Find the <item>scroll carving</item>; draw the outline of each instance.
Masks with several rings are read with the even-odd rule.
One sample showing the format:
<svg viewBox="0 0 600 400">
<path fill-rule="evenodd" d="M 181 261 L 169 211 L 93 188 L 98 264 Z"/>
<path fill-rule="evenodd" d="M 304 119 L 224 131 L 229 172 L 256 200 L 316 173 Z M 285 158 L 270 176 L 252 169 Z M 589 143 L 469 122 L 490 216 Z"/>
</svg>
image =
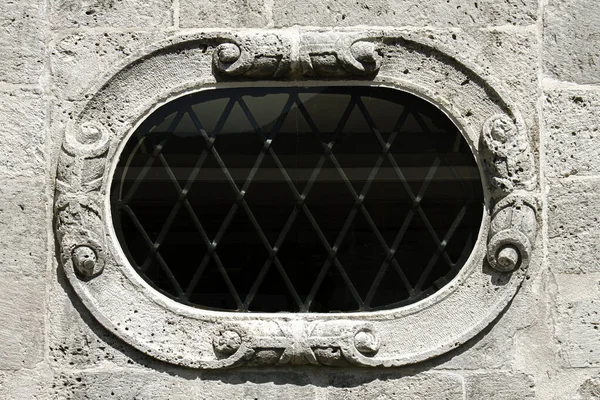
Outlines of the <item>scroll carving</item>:
<svg viewBox="0 0 600 400">
<path fill-rule="evenodd" d="M 240 79 L 264 79 L 299 78 L 291 65 L 299 64 L 301 68 L 300 74 L 307 77 L 356 77 L 375 76 L 381 67 L 382 51 L 377 38 L 360 37 L 355 34 L 333 33 L 313 33 L 305 33 L 299 44 L 299 53 L 293 52 L 292 47 L 284 38 L 276 35 L 250 36 L 243 38 L 218 38 L 221 42 L 215 49 L 213 53 L 213 69 L 221 76 Z"/>
<path fill-rule="evenodd" d="M 537 199 L 535 195 L 536 185 L 535 165 L 525 127 L 519 127 L 506 115 L 494 115 L 484 123 L 482 139 L 484 165 L 491 185 L 494 203 L 487 252 L 487 259 L 491 266 L 499 271 L 506 272 L 519 268 L 526 268 L 529 262 L 537 228 Z"/>
<path fill-rule="evenodd" d="M 106 157 L 109 144 L 109 132 L 97 123 L 85 122 L 79 126 L 74 135 L 67 134 L 63 146 L 59 164 L 55 200 L 55 228 L 61 251 L 62 264 L 66 267 L 71 264 L 79 278 L 87 279 L 99 274 L 104 269 L 105 255 L 104 235 L 102 225 L 101 208 L 102 200 L 100 191 L 104 175 Z"/>
<path fill-rule="evenodd" d="M 254 79 L 277 78 L 283 77 L 288 73 L 290 64 L 290 56 L 285 50 L 288 46 L 285 45 L 280 37 L 273 35 L 266 35 L 268 36 L 258 38 L 254 37 L 249 37 L 243 40 L 235 39 L 222 39 L 224 42 L 218 45 L 213 52 L 213 67 L 219 74 L 232 77 Z"/>
<path fill-rule="evenodd" d="M 304 45 L 301 50 L 300 61 L 305 76 L 335 77 L 343 77 L 376 75 L 381 66 L 382 55 L 375 38 L 363 38 L 341 34 L 338 36 L 334 36 L 334 40 L 322 41 L 322 36 L 306 36 Z"/>
<path fill-rule="evenodd" d="M 287 324 L 278 324 L 278 333 L 268 335 L 248 332 L 240 326 L 222 326 L 215 334 L 213 338 L 213 348 L 218 361 L 214 367 L 235 366 L 246 364 L 306 364 L 336 366 L 352 364 L 359 365 L 378 365 L 382 363 L 375 358 L 380 346 L 380 338 L 371 324 L 350 321 L 322 322 L 307 322 L 298 320 Z"/>
</svg>

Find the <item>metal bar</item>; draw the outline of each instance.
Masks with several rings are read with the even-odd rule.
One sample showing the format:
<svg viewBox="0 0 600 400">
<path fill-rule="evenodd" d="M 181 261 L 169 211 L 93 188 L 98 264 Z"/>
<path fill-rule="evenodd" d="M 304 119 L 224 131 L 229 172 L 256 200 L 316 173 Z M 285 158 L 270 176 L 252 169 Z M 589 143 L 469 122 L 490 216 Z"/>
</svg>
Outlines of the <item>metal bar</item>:
<svg viewBox="0 0 600 400">
<path fill-rule="evenodd" d="M 156 255 L 156 259 L 161 267 L 164 271 L 169 279 L 170 282 L 177 293 L 177 297 L 180 297 L 183 293 L 183 291 L 177 280 L 172 273 L 164 260 L 158 252 Z M 146 242 L 149 247 L 152 248 L 153 244 L 152 240 L 149 238 L 142 225 L 133 211 L 128 205 L 124 205 L 122 208 L 128 213 L 134 224 Z"/>
<path fill-rule="evenodd" d="M 257 221 L 244 198 L 246 190 L 240 190 L 237 186 L 230 173 L 214 146 L 211 146 L 210 150 L 221 168 L 232 188 L 238 196 L 238 201 L 246 213 L 257 232 L 261 241 L 269 253 L 273 250 L 269 242 Z M 300 308 L 302 303 L 286 273 L 278 259 L 275 257 L 274 262 L 292 296 Z M 226 229 L 228 225 L 223 224 L 217 236 L 213 242 L 213 246 L 217 246 L 220 239 Z M 259 156 L 252 171 L 256 172 L 264 156 L 264 150 L 271 147 L 266 145 L 261 152 L 262 156 Z M 244 185 L 244 189 L 248 188 L 255 174 L 251 174 L 246 181 Z M 208 136 L 201 126 L 197 126 L 200 130 L 201 135 L 208 141 Z M 191 111 L 192 121 L 196 124 L 197 116 Z"/>
<path fill-rule="evenodd" d="M 313 300 L 324 278 L 325 274 L 324 270 L 328 270 L 330 263 L 333 262 L 336 267 L 361 310 L 365 307 L 364 302 L 341 264 L 337 258 L 337 248 L 332 248 L 323 233 L 314 217 L 304 202 L 305 198 L 302 198 L 302 209 L 311 223 L 322 243 L 325 247 L 328 253 L 328 258 L 324 264 L 305 302 L 307 309 Z M 322 143 L 325 150 L 324 153 L 331 161 L 335 160 L 332 151 L 336 140 L 343 128 L 356 104 L 357 95 L 353 95 L 350 100 L 336 128 L 336 134 L 333 140 L 326 144 Z M 306 109 L 298 97 L 296 95 L 298 108 L 317 137 L 321 136 L 319 130 Z M 345 174 L 338 164 L 336 168 L 342 177 L 343 180 L 352 186 Z M 358 201 L 357 195 L 353 197 Z"/>
<path fill-rule="evenodd" d="M 451 238 L 464 216 L 466 211 L 466 206 L 463 206 L 444 237 L 444 238 L 437 250 L 434 254 L 430 260 L 428 264 L 422 273 L 420 278 L 415 286 L 415 290 L 420 290 L 422 286 L 428 277 L 435 264 L 442 253 L 446 254 L 445 253 L 445 249 L 448 242 Z"/>
<path fill-rule="evenodd" d="M 147 161 L 139 175 L 134 183 L 123 200 L 126 204 L 132 197 L 139 186 L 140 183 L 142 182 L 155 160 L 158 155 L 162 150 L 167 139 L 164 139 L 159 145 L 155 146 L 153 153 L 149 160 Z M 173 131 L 177 126 L 179 124 L 185 113 L 183 111 L 179 111 L 169 127 L 169 131 Z"/>
</svg>

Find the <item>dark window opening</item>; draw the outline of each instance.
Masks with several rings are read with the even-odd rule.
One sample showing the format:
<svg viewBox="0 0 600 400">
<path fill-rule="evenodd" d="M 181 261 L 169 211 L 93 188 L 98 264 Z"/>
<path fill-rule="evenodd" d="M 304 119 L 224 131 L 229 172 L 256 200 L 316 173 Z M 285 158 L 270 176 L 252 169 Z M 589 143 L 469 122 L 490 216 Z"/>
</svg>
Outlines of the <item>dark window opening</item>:
<svg viewBox="0 0 600 400">
<path fill-rule="evenodd" d="M 159 108 L 141 124 L 127 143 L 121 155 L 112 184 L 111 202 L 114 226 L 124 252 L 137 272 L 158 291 L 184 304 L 217 310 L 271 312 L 306 312 L 363 311 L 394 308 L 417 302 L 438 290 L 454 278 L 469 256 L 478 237 L 483 211 L 483 193 L 478 168 L 470 148 L 452 121 L 434 105 L 409 93 L 386 88 L 356 87 L 316 87 L 246 88 L 206 90 L 179 98 Z"/>
</svg>

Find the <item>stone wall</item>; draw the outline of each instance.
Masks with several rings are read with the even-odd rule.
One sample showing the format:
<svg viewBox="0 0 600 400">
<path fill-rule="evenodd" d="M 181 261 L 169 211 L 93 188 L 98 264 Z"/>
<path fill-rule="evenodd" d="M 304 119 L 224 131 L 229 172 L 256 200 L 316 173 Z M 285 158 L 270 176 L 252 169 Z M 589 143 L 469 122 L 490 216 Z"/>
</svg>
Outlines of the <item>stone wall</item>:
<svg viewBox="0 0 600 400">
<path fill-rule="evenodd" d="M 0 119 L 0 327 L 0 398 L 5 399 L 372 399 L 600 399 L 600 263 L 594 252 L 600 246 L 600 3 L 595 0 L 451 0 L 435 2 L 408 0 L 246 0 L 209 1 L 205 0 L 19 0 L 0 3 Z M 445 48 L 501 82 L 522 111 L 534 145 L 542 189 L 542 225 L 528 276 L 516 297 L 500 317 L 469 342 L 444 355 L 416 365 L 392 369 L 336 368 L 293 366 L 275 368 L 198 371 L 161 363 L 123 343 L 94 319 L 70 287 L 58 263 L 53 229 L 52 201 L 57 158 L 65 127 L 89 86 L 130 55 L 162 39 L 198 31 L 254 28 L 291 30 L 366 27 L 391 27 L 424 36 L 435 47 Z"/>
</svg>

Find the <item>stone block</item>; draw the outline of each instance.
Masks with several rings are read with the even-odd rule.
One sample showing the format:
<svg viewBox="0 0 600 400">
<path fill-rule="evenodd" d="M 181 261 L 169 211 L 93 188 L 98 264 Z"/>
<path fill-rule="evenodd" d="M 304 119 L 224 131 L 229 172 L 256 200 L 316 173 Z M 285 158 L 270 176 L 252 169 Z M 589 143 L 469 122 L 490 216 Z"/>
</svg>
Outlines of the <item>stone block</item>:
<svg viewBox="0 0 600 400">
<path fill-rule="evenodd" d="M 53 373 L 42 365 L 32 369 L 23 369 L 16 371 L 0 371 L 0 398 L 6 400 L 19 400 L 23 399 L 32 400 L 49 400 L 49 389 L 53 380 Z"/>
<path fill-rule="evenodd" d="M 327 387 L 327 398 L 351 400 L 374 399 L 419 399 L 442 400 L 464 400 L 463 378 L 457 374 L 447 373 L 423 373 L 410 376 L 401 376 L 400 374 L 386 371 L 376 373 L 376 380 L 373 373 L 354 373 L 330 374 L 326 383 Z"/>
<path fill-rule="evenodd" d="M 535 385 L 531 376 L 525 374 L 500 371 L 493 371 L 474 374 L 465 376 L 466 400 L 478 400 L 482 399 L 491 400 L 512 400 L 531 399 L 535 398 Z"/>
<path fill-rule="evenodd" d="M 549 191 L 547 199 L 548 211 L 548 265 L 554 272 L 565 273 L 579 273 L 600 272 L 600 261 L 597 256 L 600 250 L 600 179 L 569 179 L 567 180 L 550 180 L 549 185 Z"/>
<path fill-rule="evenodd" d="M 254 399 L 267 400 L 290 399 L 306 400 L 315 399 L 403 399 L 464 400 L 462 376 L 443 373 L 423 373 L 412 376 L 402 376 L 397 373 L 381 372 L 376 374 L 357 371 L 322 370 L 306 369 L 296 371 L 284 370 L 263 370 L 259 371 L 237 370 L 201 373 L 187 370 L 145 371 L 133 368 L 126 369 L 83 371 L 70 374 L 62 374 L 56 377 L 54 385 L 54 399 L 87 399 L 91 400 L 111 398 L 124 399 L 134 398 L 142 400 L 153 399 L 170 399 L 174 400 L 203 399 L 219 400 L 232 399 Z"/>
<path fill-rule="evenodd" d="M 0 275 L 0 333 L 0 370 L 14 370 L 22 368 L 32 368 L 38 363 L 43 361 L 45 344 L 45 334 L 44 330 L 45 310 L 44 306 L 46 293 L 45 274 L 37 274 L 33 276 L 27 276 L 17 272 L 12 272 L 1 270 Z M 19 267 L 26 269 L 34 267 L 27 262 L 21 262 Z"/>
<path fill-rule="evenodd" d="M 558 345 L 561 365 L 568 368 L 595 367 L 600 367 L 600 353 L 597 353 L 597 344 L 600 338 L 600 301 L 600 273 L 589 273 L 585 274 L 555 274 L 556 290 L 556 311 L 557 315 L 555 331 L 556 341 Z M 588 380 L 586 385 L 592 388 L 597 384 L 597 379 Z"/>
<path fill-rule="evenodd" d="M 8 175 L 33 177 L 40 176 L 44 174 L 46 160 L 45 143 L 46 125 L 45 127 L 46 103 L 41 93 L 24 90 L 13 90 L 11 91 L 0 91 L 0 118 L 2 122 L 0 128 L 0 176 Z"/>
<path fill-rule="evenodd" d="M 46 24 L 44 16 L 44 7 L 43 2 L 35 1 L 2 1 L 0 5 L 0 55 L 0 82 L 15 84 L 38 84 L 44 65 Z"/>
<path fill-rule="evenodd" d="M 156 0 L 134 1 L 110 0 L 50 0 L 48 10 L 52 29 L 62 29 L 86 27 L 143 28 L 154 28 L 169 27 L 173 25 L 173 17 L 172 0 Z"/>
<path fill-rule="evenodd" d="M 598 351 L 598 344 L 600 341 L 600 300 L 596 299 L 560 302 L 557 307 L 558 316 L 556 330 L 556 336 L 560 346 L 560 360 L 563 367 L 568 368 L 579 368 L 600 367 L 600 351 Z"/>
<path fill-rule="evenodd" d="M 256 372 L 227 371 L 219 373 L 200 373 L 184 370 L 168 370 L 167 372 L 147 371 L 131 368 L 109 370 L 83 371 L 70 374 L 61 374 L 56 377 L 53 386 L 53 399 L 84 399 L 88 400 L 111 399 L 131 399 L 148 400 L 152 399 L 189 400 L 200 400 L 253 399 L 270 400 L 287 399 L 310 400 L 323 397 L 317 394 L 326 390 L 310 384 L 317 374 L 311 373 L 270 371 Z"/>
<path fill-rule="evenodd" d="M 0 234 L 0 273 L 13 273 L 42 280 L 46 270 L 48 253 L 47 247 L 48 239 L 48 224 L 46 206 L 47 199 L 44 188 L 45 180 L 41 178 L 34 179 L 24 178 L 16 179 L 12 176 L 0 175 Z"/>
<path fill-rule="evenodd" d="M 551 178 L 575 176 L 583 176 L 600 175 L 600 121 L 598 117 L 600 113 L 600 91 L 569 89 L 571 90 L 549 90 L 544 94 L 543 109 L 546 128 L 544 134 L 546 138 L 546 176 Z"/>
<path fill-rule="evenodd" d="M 537 18 L 538 2 L 534 0 L 509 0 L 505 1 L 485 0 L 474 2 L 467 2 L 460 0 L 437 1 L 434 5 L 427 2 L 419 2 L 412 0 L 392 0 L 383 2 L 378 0 L 312 0 L 302 1 L 274 0 L 273 9 L 273 19 L 276 27 L 287 27 L 296 25 L 307 26 L 323 26 L 330 27 L 364 25 L 379 26 L 457 27 L 501 25 L 527 25 L 534 24 Z"/>
<path fill-rule="evenodd" d="M 266 0 L 234 0 L 216 1 L 194 0 L 180 0 L 180 26 L 186 28 L 196 28 L 219 27 L 230 29 L 233 27 L 237 28 L 254 27 L 265 27 L 268 23 L 267 11 L 265 6 Z"/>
<path fill-rule="evenodd" d="M 170 34 L 161 32 L 129 32 L 125 33 L 115 32 L 98 33 L 94 32 L 72 33 L 57 35 L 50 45 L 50 61 L 53 72 L 52 81 L 52 92 L 59 99 L 81 99 L 84 91 L 95 84 L 101 79 L 117 65 L 123 63 L 126 58 L 140 51 L 151 44 L 166 38 Z"/>
<path fill-rule="evenodd" d="M 600 83 L 600 31 L 598 27 L 600 23 L 600 3 L 596 0 L 549 0 L 545 8 L 544 27 L 544 63 L 545 72 L 556 79 L 581 83 Z"/>
</svg>

